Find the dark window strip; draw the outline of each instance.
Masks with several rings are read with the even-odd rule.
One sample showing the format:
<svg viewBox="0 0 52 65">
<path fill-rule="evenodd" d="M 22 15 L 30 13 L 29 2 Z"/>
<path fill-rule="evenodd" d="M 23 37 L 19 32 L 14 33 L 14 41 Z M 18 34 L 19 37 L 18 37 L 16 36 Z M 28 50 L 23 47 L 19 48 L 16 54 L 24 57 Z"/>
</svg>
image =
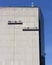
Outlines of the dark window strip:
<svg viewBox="0 0 52 65">
<path fill-rule="evenodd" d="M 39 31 L 39 29 L 23 29 L 23 31 Z"/>
<path fill-rule="evenodd" d="M 8 23 L 8 25 L 20 25 L 24 23 L 22 23 Z"/>
</svg>

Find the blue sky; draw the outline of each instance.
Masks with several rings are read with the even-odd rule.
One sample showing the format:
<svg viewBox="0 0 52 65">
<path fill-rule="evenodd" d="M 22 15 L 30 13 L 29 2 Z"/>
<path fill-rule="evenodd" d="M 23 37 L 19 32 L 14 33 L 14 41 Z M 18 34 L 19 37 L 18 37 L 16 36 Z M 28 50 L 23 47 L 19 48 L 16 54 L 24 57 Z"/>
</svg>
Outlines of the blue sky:
<svg viewBox="0 0 52 65">
<path fill-rule="evenodd" d="M 45 32 L 44 30 L 45 34 L 45 43 L 46 57 L 46 65 L 52 65 L 52 0 L 33 0 L 34 2 L 35 7 L 36 6 L 40 6 L 42 10 L 44 17 L 44 24 Z M 0 0 L 0 6 L 31 6 L 31 4 L 32 0 Z"/>
</svg>

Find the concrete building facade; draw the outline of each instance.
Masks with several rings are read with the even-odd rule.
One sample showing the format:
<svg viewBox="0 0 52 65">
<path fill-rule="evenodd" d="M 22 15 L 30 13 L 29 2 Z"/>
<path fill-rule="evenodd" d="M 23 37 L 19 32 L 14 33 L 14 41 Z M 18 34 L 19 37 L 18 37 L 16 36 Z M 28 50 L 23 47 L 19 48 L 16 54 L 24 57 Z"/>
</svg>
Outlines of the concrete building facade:
<svg viewBox="0 0 52 65">
<path fill-rule="evenodd" d="M 45 58 L 44 43 L 44 26 L 43 28 L 44 24 L 43 21 L 43 17 L 39 8 L 37 7 L 0 7 L 0 65 L 45 65 Z"/>
</svg>

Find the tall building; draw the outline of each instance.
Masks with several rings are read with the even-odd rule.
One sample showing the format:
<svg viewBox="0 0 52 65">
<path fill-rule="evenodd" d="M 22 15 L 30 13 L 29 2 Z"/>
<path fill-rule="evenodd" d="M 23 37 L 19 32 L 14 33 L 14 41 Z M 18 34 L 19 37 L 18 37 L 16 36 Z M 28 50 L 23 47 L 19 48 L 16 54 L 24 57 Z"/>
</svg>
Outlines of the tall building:
<svg viewBox="0 0 52 65">
<path fill-rule="evenodd" d="M 44 27 L 43 16 L 40 9 L 37 7 L 0 7 L 0 65 L 45 65 L 45 58 L 44 43 L 44 29 L 43 25 Z"/>
</svg>

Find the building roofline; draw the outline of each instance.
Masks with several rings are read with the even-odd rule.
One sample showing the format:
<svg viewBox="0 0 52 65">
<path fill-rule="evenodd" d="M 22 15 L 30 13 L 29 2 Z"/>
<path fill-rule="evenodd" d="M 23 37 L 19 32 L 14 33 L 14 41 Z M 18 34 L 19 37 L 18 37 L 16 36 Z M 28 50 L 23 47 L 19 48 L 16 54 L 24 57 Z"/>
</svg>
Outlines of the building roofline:
<svg viewBox="0 0 52 65">
<path fill-rule="evenodd" d="M 33 6 L 0 6 L 0 8 L 41 8 L 37 6 L 35 6 L 31 7 Z"/>
</svg>

